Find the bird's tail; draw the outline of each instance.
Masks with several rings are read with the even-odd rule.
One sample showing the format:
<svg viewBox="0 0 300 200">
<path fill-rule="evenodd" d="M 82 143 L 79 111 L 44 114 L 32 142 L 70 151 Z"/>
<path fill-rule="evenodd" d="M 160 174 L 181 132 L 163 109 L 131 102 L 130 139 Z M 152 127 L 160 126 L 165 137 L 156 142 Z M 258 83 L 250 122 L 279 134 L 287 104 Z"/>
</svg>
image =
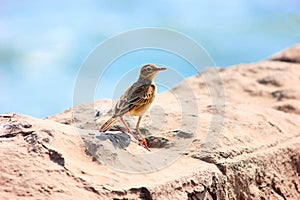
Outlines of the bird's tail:
<svg viewBox="0 0 300 200">
<path fill-rule="evenodd" d="M 112 117 L 102 125 L 100 129 L 101 132 L 105 132 L 115 123 L 117 118 L 113 117 Z"/>
</svg>

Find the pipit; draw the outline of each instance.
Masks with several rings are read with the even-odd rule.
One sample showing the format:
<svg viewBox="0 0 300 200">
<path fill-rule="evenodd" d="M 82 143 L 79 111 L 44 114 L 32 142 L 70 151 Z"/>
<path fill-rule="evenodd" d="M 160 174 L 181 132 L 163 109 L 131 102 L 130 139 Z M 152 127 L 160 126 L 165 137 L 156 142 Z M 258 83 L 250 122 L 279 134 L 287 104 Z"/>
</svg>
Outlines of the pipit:
<svg viewBox="0 0 300 200">
<path fill-rule="evenodd" d="M 123 118 L 124 115 L 134 116 L 138 116 L 138 120 L 136 125 L 136 129 L 142 141 L 139 143 L 142 145 L 148 150 L 150 150 L 145 139 L 141 133 L 139 126 L 141 120 L 143 115 L 149 108 L 155 98 L 156 90 L 156 86 L 154 82 L 154 79 L 158 72 L 162 71 L 167 69 L 165 68 L 160 68 L 152 64 L 146 64 L 141 68 L 139 77 L 137 81 L 131 86 L 127 89 L 117 102 L 114 108 L 112 117 L 101 126 L 100 131 L 105 132 L 115 123 L 118 118 L 120 118 L 122 123 L 123 123 L 129 133 L 137 140 L 139 139 L 135 136 L 126 123 Z"/>
</svg>

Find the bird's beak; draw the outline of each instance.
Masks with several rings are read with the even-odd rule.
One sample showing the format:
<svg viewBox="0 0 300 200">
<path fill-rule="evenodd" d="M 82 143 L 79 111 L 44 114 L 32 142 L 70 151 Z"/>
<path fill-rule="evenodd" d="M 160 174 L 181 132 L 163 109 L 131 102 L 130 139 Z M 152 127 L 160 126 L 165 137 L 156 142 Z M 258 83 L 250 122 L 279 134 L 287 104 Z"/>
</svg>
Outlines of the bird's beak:
<svg viewBox="0 0 300 200">
<path fill-rule="evenodd" d="M 157 68 L 157 71 L 162 71 L 168 69 L 166 68 Z"/>
</svg>

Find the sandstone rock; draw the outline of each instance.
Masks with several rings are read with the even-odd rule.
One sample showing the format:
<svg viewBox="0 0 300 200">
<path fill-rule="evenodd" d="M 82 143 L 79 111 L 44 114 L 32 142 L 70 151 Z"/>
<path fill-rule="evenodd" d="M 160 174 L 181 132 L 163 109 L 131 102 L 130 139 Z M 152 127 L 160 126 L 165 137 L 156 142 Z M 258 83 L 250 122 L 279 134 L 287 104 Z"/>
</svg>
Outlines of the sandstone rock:
<svg viewBox="0 0 300 200">
<path fill-rule="evenodd" d="M 274 55 L 270 58 L 270 60 L 286 62 L 296 63 L 300 63 L 300 45 L 298 44 L 286 49 Z"/>
<path fill-rule="evenodd" d="M 111 100 L 104 100 L 82 105 L 45 119 L 39 119 L 17 114 L 0 115 L 0 199 L 300 199 L 300 86 L 300 66 L 296 53 L 299 45 L 278 54 L 284 57 L 255 63 L 235 66 L 224 69 L 210 69 L 179 84 L 173 90 L 159 94 L 151 110 L 147 112 L 141 124 L 142 130 L 147 139 L 152 151 L 148 152 L 127 134 L 123 133 L 122 124 L 118 124 L 105 134 L 99 132 L 98 128 L 110 115 Z M 134 127 L 135 120 L 127 117 L 126 121 Z"/>
</svg>

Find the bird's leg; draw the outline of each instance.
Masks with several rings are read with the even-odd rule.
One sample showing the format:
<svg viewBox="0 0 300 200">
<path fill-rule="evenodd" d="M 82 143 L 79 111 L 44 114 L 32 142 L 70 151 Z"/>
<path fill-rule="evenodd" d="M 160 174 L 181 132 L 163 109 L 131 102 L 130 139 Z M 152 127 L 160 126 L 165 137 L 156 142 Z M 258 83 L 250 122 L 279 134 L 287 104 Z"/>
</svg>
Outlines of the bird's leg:
<svg viewBox="0 0 300 200">
<path fill-rule="evenodd" d="M 141 144 L 149 151 L 151 151 L 148 146 L 147 143 L 146 139 L 144 138 L 140 131 L 139 126 L 140 122 L 142 118 L 142 116 L 139 116 L 138 121 L 136 125 L 136 129 L 139 134 L 139 136 L 140 136 L 142 140 Z"/>
<path fill-rule="evenodd" d="M 127 124 L 124 120 L 123 117 L 120 117 L 121 120 L 124 125 L 129 133 L 138 141 L 138 139 L 135 135 L 130 129 Z"/>
</svg>

